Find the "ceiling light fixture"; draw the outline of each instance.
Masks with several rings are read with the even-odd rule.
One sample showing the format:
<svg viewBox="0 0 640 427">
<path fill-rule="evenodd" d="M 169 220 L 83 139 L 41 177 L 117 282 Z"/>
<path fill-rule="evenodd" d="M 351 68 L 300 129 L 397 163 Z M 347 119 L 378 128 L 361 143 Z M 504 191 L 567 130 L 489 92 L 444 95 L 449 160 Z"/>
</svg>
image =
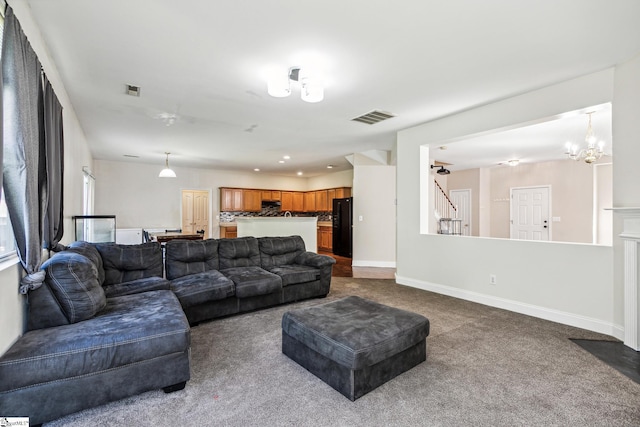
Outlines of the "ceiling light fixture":
<svg viewBox="0 0 640 427">
<path fill-rule="evenodd" d="M 578 161 L 583 161 L 588 164 L 592 164 L 604 155 L 604 141 L 597 141 L 592 128 L 592 120 L 591 120 L 593 112 L 586 113 L 589 117 L 587 130 L 585 138 L 586 148 L 579 149 L 580 147 L 569 140 L 566 144 L 566 149 L 565 154 L 569 156 L 570 159 Z"/>
<path fill-rule="evenodd" d="M 298 177 L 299 176 L 302 176 L 304 174 L 302 173 L 304 172 L 301 171 L 297 172 Z"/>
<path fill-rule="evenodd" d="M 332 169 L 334 166 L 330 164 L 328 165 L 327 166 L 328 169 Z"/>
<path fill-rule="evenodd" d="M 292 81 L 300 83 L 301 89 L 301 99 L 306 102 L 312 103 L 321 102 L 324 98 L 324 86 L 319 78 L 310 74 L 309 70 L 298 67 L 290 67 L 286 73 L 275 73 L 268 79 L 267 86 L 269 95 L 276 97 L 286 97 L 290 95 L 292 91 L 291 86 Z"/>
<path fill-rule="evenodd" d="M 450 174 L 450 170 L 444 168 L 444 166 L 439 166 L 439 167 L 439 169 L 435 172 L 438 174 L 442 175 L 446 175 Z M 434 165 L 431 165 L 431 169 L 436 168 L 438 167 L 438 166 Z"/>
<path fill-rule="evenodd" d="M 520 161 L 517 159 L 512 159 L 507 162 L 508 165 L 514 167 L 518 165 Z"/>
<path fill-rule="evenodd" d="M 166 155 L 165 168 L 161 170 L 158 176 L 162 178 L 175 178 L 176 176 L 175 172 L 169 167 L 168 159 L 170 152 L 165 152 Z"/>
</svg>

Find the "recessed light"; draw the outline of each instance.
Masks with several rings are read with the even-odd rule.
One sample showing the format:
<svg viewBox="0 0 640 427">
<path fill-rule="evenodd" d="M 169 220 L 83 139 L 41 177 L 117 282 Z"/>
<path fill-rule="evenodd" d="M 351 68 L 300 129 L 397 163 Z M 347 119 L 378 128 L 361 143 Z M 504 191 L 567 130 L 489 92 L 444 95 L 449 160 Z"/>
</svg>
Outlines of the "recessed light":
<svg viewBox="0 0 640 427">
<path fill-rule="evenodd" d="M 259 172 L 261 170 L 258 168 L 254 168 L 255 173 L 256 172 Z"/>
<path fill-rule="evenodd" d="M 279 160 L 278 164 L 279 163 L 282 164 L 286 162 L 283 160 Z"/>
<path fill-rule="evenodd" d="M 518 165 L 520 161 L 517 159 L 512 159 L 507 162 L 509 166 L 510 166 L 514 167 Z"/>
<path fill-rule="evenodd" d="M 291 158 L 289 155 L 285 155 L 284 154 L 283 159 L 288 160 Z"/>
<path fill-rule="evenodd" d="M 330 164 L 328 165 L 327 166 L 328 169 L 332 169 L 334 166 Z"/>
<path fill-rule="evenodd" d="M 298 177 L 299 176 L 302 176 L 304 174 L 302 173 L 304 172 L 301 171 L 297 172 Z"/>
</svg>

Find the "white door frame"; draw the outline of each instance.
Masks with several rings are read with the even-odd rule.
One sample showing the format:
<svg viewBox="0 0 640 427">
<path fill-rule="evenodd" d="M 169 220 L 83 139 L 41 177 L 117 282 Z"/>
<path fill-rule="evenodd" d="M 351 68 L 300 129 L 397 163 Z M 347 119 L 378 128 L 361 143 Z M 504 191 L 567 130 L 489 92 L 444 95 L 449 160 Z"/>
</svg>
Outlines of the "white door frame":
<svg viewBox="0 0 640 427">
<path fill-rule="evenodd" d="M 552 236 L 552 231 L 553 227 L 551 226 L 552 222 L 552 189 L 551 185 L 534 185 L 532 186 L 510 187 L 509 207 L 510 215 L 509 214 L 510 222 L 510 239 L 513 239 L 513 194 L 514 190 L 522 190 L 538 188 L 548 188 L 548 211 L 547 215 L 549 219 L 548 220 L 548 241 L 553 241 Z"/>
</svg>

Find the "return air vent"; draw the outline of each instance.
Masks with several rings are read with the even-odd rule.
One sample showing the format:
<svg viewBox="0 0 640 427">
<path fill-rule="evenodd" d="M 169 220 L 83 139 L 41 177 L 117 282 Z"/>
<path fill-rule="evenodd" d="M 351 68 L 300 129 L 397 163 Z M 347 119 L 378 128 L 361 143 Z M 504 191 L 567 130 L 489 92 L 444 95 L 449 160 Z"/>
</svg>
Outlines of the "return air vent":
<svg viewBox="0 0 640 427">
<path fill-rule="evenodd" d="M 352 121 L 355 121 L 371 125 L 377 123 L 395 117 L 393 114 L 376 110 L 375 110 L 368 113 L 358 117 L 352 119 Z"/>
</svg>

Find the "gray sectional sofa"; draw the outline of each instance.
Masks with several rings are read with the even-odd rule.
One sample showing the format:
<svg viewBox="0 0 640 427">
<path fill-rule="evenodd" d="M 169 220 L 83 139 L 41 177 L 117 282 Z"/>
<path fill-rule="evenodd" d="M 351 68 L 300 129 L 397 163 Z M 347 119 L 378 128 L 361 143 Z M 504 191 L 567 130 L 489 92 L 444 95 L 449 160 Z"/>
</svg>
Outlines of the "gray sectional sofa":
<svg viewBox="0 0 640 427">
<path fill-rule="evenodd" d="M 245 237 L 233 239 L 209 239 L 200 241 L 174 240 L 166 243 L 166 277 L 170 280 L 172 289 L 180 301 L 189 321 L 192 325 L 204 320 L 314 297 L 325 297 L 329 292 L 334 258 L 306 251 L 304 242 L 300 236 L 285 237 Z"/>
<path fill-rule="evenodd" d="M 0 359 L 0 415 L 5 416 L 28 416 L 33 426 L 85 409 L 146 391 L 163 388 L 166 393 L 182 389 L 189 379 L 190 325 L 201 321 L 311 297 L 324 297 L 329 291 L 333 258 L 305 251 L 304 244 L 299 236 L 190 241 L 174 240 L 166 244 L 164 264 L 161 246 L 155 242 L 133 245 L 73 243 L 64 251 L 56 254 L 42 265 L 47 275 L 43 285 L 29 293 L 28 310 L 28 330 Z"/>
</svg>

